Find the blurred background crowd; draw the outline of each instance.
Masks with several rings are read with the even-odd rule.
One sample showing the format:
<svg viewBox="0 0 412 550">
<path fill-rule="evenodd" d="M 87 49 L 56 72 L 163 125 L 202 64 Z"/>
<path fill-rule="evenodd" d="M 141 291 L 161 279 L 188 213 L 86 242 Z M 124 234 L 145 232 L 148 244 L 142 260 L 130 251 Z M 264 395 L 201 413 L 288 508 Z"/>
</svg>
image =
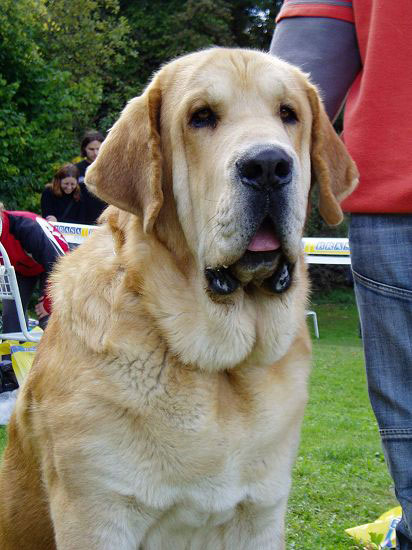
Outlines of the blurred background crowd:
<svg viewBox="0 0 412 550">
<path fill-rule="evenodd" d="M 41 196 L 41 215 L 50 222 L 59 222 L 83 224 L 95 224 L 101 213 L 107 205 L 93 194 L 89 192 L 85 184 L 85 176 L 87 168 L 97 157 L 101 144 L 105 138 L 99 131 L 88 131 L 81 142 L 81 154 L 84 159 L 76 163 L 67 163 L 58 168 L 51 182 L 47 184 Z"/>
</svg>

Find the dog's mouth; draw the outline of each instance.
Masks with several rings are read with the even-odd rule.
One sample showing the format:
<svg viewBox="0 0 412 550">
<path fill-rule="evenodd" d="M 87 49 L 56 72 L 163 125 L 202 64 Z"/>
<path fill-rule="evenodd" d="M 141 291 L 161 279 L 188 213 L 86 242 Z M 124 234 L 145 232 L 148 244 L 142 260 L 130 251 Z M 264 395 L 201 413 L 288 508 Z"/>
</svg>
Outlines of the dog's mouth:
<svg viewBox="0 0 412 550">
<path fill-rule="evenodd" d="M 279 294 L 285 292 L 290 286 L 292 282 L 293 264 L 284 254 L 281 241 L 277 235 L 274 225 L 270 218 L 266 217 L 253 236 L 244 253 L 238 260 L 229 266 L 208 267 L 204 270 L 209 289 L 213 294 L 227 295 L 233 293 L 239 286 L 246 287 L 262 287 L 273 293 Z"/>
</svg>

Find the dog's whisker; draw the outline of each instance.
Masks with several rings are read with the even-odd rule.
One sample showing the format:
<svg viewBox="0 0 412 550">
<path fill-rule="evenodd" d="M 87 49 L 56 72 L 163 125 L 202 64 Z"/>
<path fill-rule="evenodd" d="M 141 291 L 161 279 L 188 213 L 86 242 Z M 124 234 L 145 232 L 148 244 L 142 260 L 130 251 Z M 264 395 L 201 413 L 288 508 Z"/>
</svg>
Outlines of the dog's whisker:
<svg viewBox="0 0 412 550">
<path fill-rule="evenodd" d="M 212 247 L 215 243 L 215 241 L 224 228 L 220 225 L 218 231 L 216 232 L 214 232 L 213 236 L 209 243 L 207 250 L 209 253 Z M 216 224 L 213 229 L 214 229 L 219 226 Z"/>
<path fill-rule="evenodd" d="M 208 230 L 208 224 L 210 223 L 216 218 L 217 214 L 216 212 L 205 224 L 204 226 L 201 230 L 199 234 L 199 236 L 202 236 L 204 231 L 206 231 L 207 228 Z"/>
</svg>

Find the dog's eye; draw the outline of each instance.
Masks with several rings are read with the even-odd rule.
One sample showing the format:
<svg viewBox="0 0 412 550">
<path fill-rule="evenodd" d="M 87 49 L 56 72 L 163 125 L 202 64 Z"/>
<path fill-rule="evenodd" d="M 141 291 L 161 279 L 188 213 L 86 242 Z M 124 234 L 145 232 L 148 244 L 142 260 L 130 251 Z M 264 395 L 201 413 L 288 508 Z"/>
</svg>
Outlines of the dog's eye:
<svg viewBox="0 0 412 550">
<path fill-rule="evenodd" d="M 298 118 L 296 112 L 290 107 L 289 106 L 281 105 L 280 109 L 279 110 L 279 114 L 282 121 L 287 124 L 292 124 L 297 122 Z"/>
<path fill-rule="evenodd" d="M 209 108 L 202 108 L 197 111 L 191 116 L 189 124 L 193 127 L 197 128 L 210 127 L 214 128 L 217 123 L 217 117 L 215 113 Z"/>
</svg>

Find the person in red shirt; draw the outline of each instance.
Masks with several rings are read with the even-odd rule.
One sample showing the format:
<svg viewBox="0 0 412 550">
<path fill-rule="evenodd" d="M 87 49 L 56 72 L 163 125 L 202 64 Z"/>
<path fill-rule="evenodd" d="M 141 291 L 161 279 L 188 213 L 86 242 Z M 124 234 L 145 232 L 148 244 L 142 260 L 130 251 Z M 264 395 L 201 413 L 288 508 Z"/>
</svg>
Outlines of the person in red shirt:
<svg viewBox="0 0 412 550">
<path fill-rule="evenodd" d="M 356 296 L 360 314 L 370 400 L 378 423 L 386 460 L 395 485 L 396 494 L 404 513 L 397 529 L 397 549 L 412 550 L 412 232 L 412 65 L 411 0 L 397 0 L 393 2 L 382 0 L 285 0 L 279 15 L 271 46 L 271 53 L 303 69 L 318 87 L 331 120 L 337 115 L 346 97 L 344 118 L 344 141 L 360 171 L 360 185 L 343 203 L 343 208 L 350 213 L 350 249 Z"/>
<path fill-rule="evenodd" d="M 48 222 L 36 214 L 30 212 L 14 211 L 7 211 L 0 208 L 0 241 L 4 247 L 15 270 L 24 312 L 26 313 L 29 301 L 37 285 L 40 285 L 40 298 L 35 308 L 41 328 L 45 328 L 51 311 L 51 302 L 47 292 L 47 280 L 55 262 L 59 256 L 63 255 L 69 251 L 69 246 L 61 233 Z M 20 328 L 15 302 L 7 300 L 3 302 L 3 308 L 2 315 L 4 332 L 18 332 Z"/>
</svg>

